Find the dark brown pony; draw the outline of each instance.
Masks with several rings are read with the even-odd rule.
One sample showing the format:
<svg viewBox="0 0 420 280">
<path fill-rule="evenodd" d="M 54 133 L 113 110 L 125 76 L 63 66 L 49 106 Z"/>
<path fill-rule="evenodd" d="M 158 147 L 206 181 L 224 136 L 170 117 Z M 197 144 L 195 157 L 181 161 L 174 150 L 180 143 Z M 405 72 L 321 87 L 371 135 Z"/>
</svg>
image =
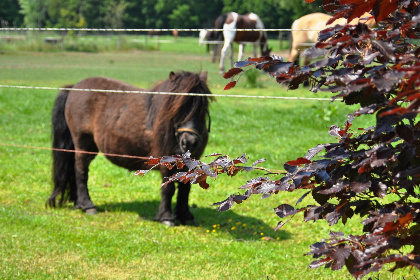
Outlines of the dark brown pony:
<svg viewBox="0 0 420 280">
<path fill-rule="evenodd" d="M 60 92 L 57 96 L 53 110 L 52 122 L 53 130 L 53 148 L 92 152 L 101 151 L 112 163 L 130 170 L 148 169 L 144 159 L 139 159 L 105 155 L 110 154 L 129 155 L 141 157 L 172 155 L 190 151 L 193 157 L 198 158 L 202 155 L 208 140 L 209 103 L 212 99 L 211 93 L 206 84 L 207 73 L 198 74 L 187 72 L 171 73 L 169 79 L 159 83 L 151 91 L 159 92 L 202 93 L 206 96 L 176 95 L 159 95 L 132 93 L 117 93 L 93 91 L 75 91 L 79 89 L 96 89 L 134 91 L 144 90 L 123 82 L 107 78 L 99 77 L 88 78 Z M 52 207 L 56 207 L 56 199 L 60 194 L 59 206 L 68 200 L 74 202 L 75 208 L 84 210 L 87 214 L 96 214 L 96 209 L 90 198 L 87 185 L 89 164 L 95 158 L 94 154 L 53 151 L 53 169 L 54 189 L 47 203 Z M 161 188 L 161 200 L 156 220 L 172 226 L 176 218 L 183 224 L 195 224 L 194 217 L 189 209 L 188 200 L 191 185 L 179 183 L 176 208 L 173 215 L 171 209 L 171 199 L 175 192 L 175 183 L 170 183 Z M 160 166 L 163 181 L 174 172 Z"/>
</svg>

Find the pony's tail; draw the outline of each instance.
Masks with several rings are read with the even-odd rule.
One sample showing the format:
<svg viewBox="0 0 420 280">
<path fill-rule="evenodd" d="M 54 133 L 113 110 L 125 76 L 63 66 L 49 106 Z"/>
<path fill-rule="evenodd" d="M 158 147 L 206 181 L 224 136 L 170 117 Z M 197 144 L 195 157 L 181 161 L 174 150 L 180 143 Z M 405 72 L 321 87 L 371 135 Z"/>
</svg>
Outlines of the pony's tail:
<svg viewBox="0 0 420 280">
<path fill-rule="evenodd" d="M 74 144 L 71 136 L 70 131 L 65 119 L 65 106 L 69 92 L 68 90 L 61 90 L 56 98 L 52 113 L 52 136 L 53 158 L 53 178 L 54 188 L 50 197 L 47 202 L 48 207 L 56 207 L 56 198 L 61 194 L 59 201 L 59 206 L 61 206 L 66 200 L 75 201 L 76 197 L 75 165 L 75 154 L 72 152 L 58 151 L 61 150 L 74 150 Z M 71 88 L 74 86 L 66 86 L 66 88 Z"/>
</svg>

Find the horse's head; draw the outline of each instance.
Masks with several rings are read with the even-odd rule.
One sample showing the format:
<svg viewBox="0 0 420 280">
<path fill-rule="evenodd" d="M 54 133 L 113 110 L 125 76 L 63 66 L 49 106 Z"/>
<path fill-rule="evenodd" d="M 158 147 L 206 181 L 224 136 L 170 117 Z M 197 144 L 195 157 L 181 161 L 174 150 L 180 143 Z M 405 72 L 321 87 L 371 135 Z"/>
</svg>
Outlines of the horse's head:
<svg viewBox="0 0 420 280">
<path fill-rule="evenodd" d="M 270 56 L 270 54 L 272 50 L 272 48 L 270 48 L 269 49 L 268 44 L 264 44 L 266 45 L 261 47 L 261 52 L 262 56 Z"/>
</svg>

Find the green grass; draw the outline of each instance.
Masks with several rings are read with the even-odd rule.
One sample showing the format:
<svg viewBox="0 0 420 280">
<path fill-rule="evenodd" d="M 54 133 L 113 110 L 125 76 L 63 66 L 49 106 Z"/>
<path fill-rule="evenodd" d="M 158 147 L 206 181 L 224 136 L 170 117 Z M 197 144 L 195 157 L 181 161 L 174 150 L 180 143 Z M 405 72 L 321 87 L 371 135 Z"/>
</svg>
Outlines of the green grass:
<svg viewBox="0 0 420 280">
<path fill-rule="evenodd" d="M 15 37 L 13 34 L 3 35 L 7 40 L 0 40 L 0 48 L 9 51 L 32 51 L 55 52 L 65 51 L 78 52 L 94 52 L 134 50 L 156 50 L 159 46 L 156 39 L 150 39 L 144 35 L 123 35 L 119 36 L 114 34 L 106 34 L 85 36 L 83 33 L 63 36 L 59 34 L 51 32 L 25 32 L 27 33 Z"/>
<path fill-rule="evenodd" d="M 217 212 L 212 204 L 225 198 L 231 194 L 241 192 L 238 188 L 250 178 L 262 175 L 258 172 L 240 175 L 234 178 L 220 176 L 218 180 L 210 182 L 211 188 L 206 191 L 194 185 L 189 203 L 200 226 L 194 227 L 181 226 L 170 228 L 153 221 L 159 202 L 160 174 L 152 172 L 141 178 L 111 164 L 101 156 L 96 158 L 90 168 L 89 187 L 92 199 L 101 213 L 89 217 L 80 211 L 72 210 L 70 204 L 60 209 L 45 209 L 45 202 L 51 190 L 51 156 L 49 151 L 0 146 L 0 274 L 3 279 L 324 279 L 350 279 L 349 274 L 344 270 L 334 272 L 326 269 L 309 269 L 310 257 L 304 256 L 312 243 L 327 237 L 330 230 L 356 233 L 362 228 L 358 220 L 349 222 L 346 227 L 339 225 L 330 228 L 325 222 L 305 223 L 299 214 L 278 232 L 273 230 L 279 220 L 272 209 L 282 203 L 294 204 L 303 193 L 283 193 L 261 200 L 257 196 L 225 213 Z M 261 158 L 268 158 L 263 167 L 279 169 L 285 161 L 304 155 L 308 149 L 319 143 L 337 141 L 328 135 L 328 126 L 335 124 L 342 125 L 351 109 L 338 102 L 274 100 L 219 97 L 211 106 L 212 126 L 210 139 L 205 154 L 219 152 L 236 157 L 245 152 L 251 161 Z M 143 87 L 149 87 L 158 80 L 166 78 L 171 70 L 209 71 L 209 84 L 214 94 L 301 96 L 315 97 L 305 89 L 289 91 L 265 76 L 258 77 L 265 88 L 248 89 L 242 79 L 237 88 L 227 92 L 222 90 L 226 82 L 217 72 L 217 65 L 211 64 L 209 56 L 197 44 L 190 54 L 165 51 L 142 51 L 102 53 L 68 53 L 6 52 L 0 56 L 0 84 L 56 87 L 77 82 L 85 77 L 101 75 L 118 79 Z M 50 147 L 50 117 L 56 91 L 0 88 L 0 143 Z M 395 279 L 413 279 L 420 277 L 417 271 L 402 270 L 395 275 Z M 371 275 L 380 279 L 391 279 L 392 274 L 385 272 Z M 369 120 L 365 119 L 355 126 L 368 124 Z"/>
<path fill-rule="evenodd" d="M 189 36 L 180 36 L 176 41 L 173 36 L 166 35 L 154 36 L 150 36 L 144 34 L 126 34 L 106 33 L 93 34 L 85 33 L 76 33 L 64 36 L 60 34 L 52 32 L 27 32 L 20 35 L 16 35 L 12 32 L 7 32 L 0 34 L 0 50 L 5 51 L 31 51 L 54 52 L 68 51 L 73 52 L 103 52 L 116 51 L 139 50 L 159 50 L 165 52 L 173 52 L 189 54 L 202 52 L 206 47 L 202 46 L 198 49 L 198 32 L 191 32 L 187 34 Z M 289 48 L 289 42 L 286 40 L 279 41 L 274 39 L 269 39 L 269 44 L 273 51 L 277 51 L 281 48 L 283 50 Z M 45 38 L 52 38 L 58 40 L 56 43 L 46 43 Z M 233 49 L 238 50 L 238 46 L 235 44 Z M 247 49 L 253 49 L 249 45 Z"/>
</svg>

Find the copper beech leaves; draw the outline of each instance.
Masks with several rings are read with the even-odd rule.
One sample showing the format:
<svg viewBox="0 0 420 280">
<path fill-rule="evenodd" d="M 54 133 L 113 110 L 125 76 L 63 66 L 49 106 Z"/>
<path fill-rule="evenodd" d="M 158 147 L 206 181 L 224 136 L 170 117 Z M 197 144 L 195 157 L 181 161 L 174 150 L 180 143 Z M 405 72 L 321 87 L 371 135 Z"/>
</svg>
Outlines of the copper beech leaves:
<svg viewBox="0 0 420 280">
<path fill-rule="evenodd" d="M 244 166 L 248 160 L 244 153 L 242 156 L 232 159 L 227 156 L 223 156 L 219 154 L 213 154 L 206 157 L 217 157 L 213 161 L 207 164 L 207 163 L 191 158 L 191 152 L 186 152 L 185 154 L 180 155 L 166 156 L 157 158 L 149 157 L 151 158 L 145 163 L 153 166 L 148 170 L 139 170 L 135 172 L 135 175 L 143 176 L 151 170 L 159 166 L 164 166 L 171 170 L 174 169 L 184 170 L 186 171 L 177 172 L 168 178 L 166 182 L 161 185 L 164 186 L 172 182 L 177 182 L 199 184 L 202 188 L 206 189 L 210 186 L 207 182 L 207 177 L 216 178 L 220 174 L 226 174 L 229 176 L 234 176 L 243 171 L 249 172 L 255 169 L 258 164 L 263 163 L 266 159 L 260 159 L 255 161 L 249 166 Z"/>
<path fill-rule="evenodd" d="M 305 158 L 298 158 L 298 159 L 286 162 L 286 164 L 293 166 L 294 166 L 310 163 L 311 161 Z"/>
<path fill-rule="evenodd" d="M 328 23 L 333 23 L 336 19 L 345 18 L 349 22 L 368 13 L 380 24 L 374 30 L 362 22 L 351 25 L 346 24 L 331 26 L 320 32 L 318 40 L 314 47 L 305 50 L 303 54 L 312 60 L 310 64 L 303 66 L 284 61 L 278 56 L 254 58 L 236 62 L 234 73 L 242 73 L 237 68 L 245 70 L 255 67 L 291 89 L 296 89 L 308 81 L 312 92 L 329 92 L 333 94 L 332 100 L 340 100 L 347 105 L 358 106 L 343 125 L 330 125 L 327 131 L 332 137 L 332 143 L 319 145 L 309 150 L 305 156 L 287 160 L 283 167 L 287 171 L 278 178 L 260 177 L 250 180 L 240 188 L 246 193 L 231 196 L 220 205 L 223 211 L 257 193 L 263 198 L 286 191 L 305 191 L 296 204 L 303 204 L 308 195 L 317 203 L 304 205 L 299 208 L 280 202 L 274 212 L 282 219 L 290 219 L 303 211 L 305 221 L 326 220 L 331 226 L 341 221 L 345 225 L 353 216 L 360 216 L 363 220 L 358 234 L 347 235 L 331 231 L 330 239 L 312 244 L 310 254 L 315 258 L 309 266 L 313 268 L 324 266 L 336 270 L 346 268 L 355 278 L 360 279 L 371 272 L 380 270 L 384 265 L 394 263 L 392 271 L 405 267 L 420 268 L 420 228 L 418 224 L 420 220 L 420 185 L 420 125 L 418 115 L 420 111 L 420 49 L 412 39 L 420 36 L 420 6 L 417 0 L 322 0 L 323 7 L 334 15 Z M 354 127 L 360 115 L 372 119 L 369 127 Z M 280 220 L 275 229 L 279 230 L 287 224 L 287 220 Z M 405 249 L 396 254 L 403 245 Z"/>
<path fill-rule="evenodd" d="M 240 68 L 233 68 L 223 74 L 223 77 L 226 79 L 233 78 L 231 77 L 235 76 L 240 73 L 244 71 Z"/>
<path fill-rule="evenodd" d="M 287 217 L 288 216 L 293 215 L 297 213 L 297 210 L 294 209 L 294 207 L 287 204 L 283 204 L 274 209 L 276 214 L 281 218 Z"/>
<path fill-rule="evenodd" d="M 280 67 L 276 66 L 276 70 L 269 67 L 273 65 L 278 65 L 278 63 L 282 63 L 283 59 L 280 57 L 274 55 L 272 56 L 267 56 L 256 58 L 249 58 L 244 61 L 239 61 L 235 62 L 236 69 L 234 67 L 222 75 L 226 79 L 232 79 L 224 88 L 224 90 L 228 90 L 236 86 L 239 76 L 236 80 L 232 80 L 239 74 L 242 74 L 245 70 L 242 68 L 248 68 L 254 66 L 260 70 L 267 68 L 266 71 L 271 72 L 278 71 Z M 287 72 L 287 69 L 279 72 Z M 292 63 L 288 63 L 285 65 L 292 65 Z"/>
<path fill-rule="evenodd" d="M 227 84 L 226 85 L 224 88 L 224 90 L 228 90 L 234 87 L 235 87 L 237 82 L 236 81 L 232 81 Z"/>
<path fill-rule="evenodd" d="M 382 0 L 380 1 L 376 1 L 373 10 L 375 15 L 376 21 L 380 22 L 381 21 L 385 20 L 388 16 L 398 8 L 398 0 Z"/>
</svg>

